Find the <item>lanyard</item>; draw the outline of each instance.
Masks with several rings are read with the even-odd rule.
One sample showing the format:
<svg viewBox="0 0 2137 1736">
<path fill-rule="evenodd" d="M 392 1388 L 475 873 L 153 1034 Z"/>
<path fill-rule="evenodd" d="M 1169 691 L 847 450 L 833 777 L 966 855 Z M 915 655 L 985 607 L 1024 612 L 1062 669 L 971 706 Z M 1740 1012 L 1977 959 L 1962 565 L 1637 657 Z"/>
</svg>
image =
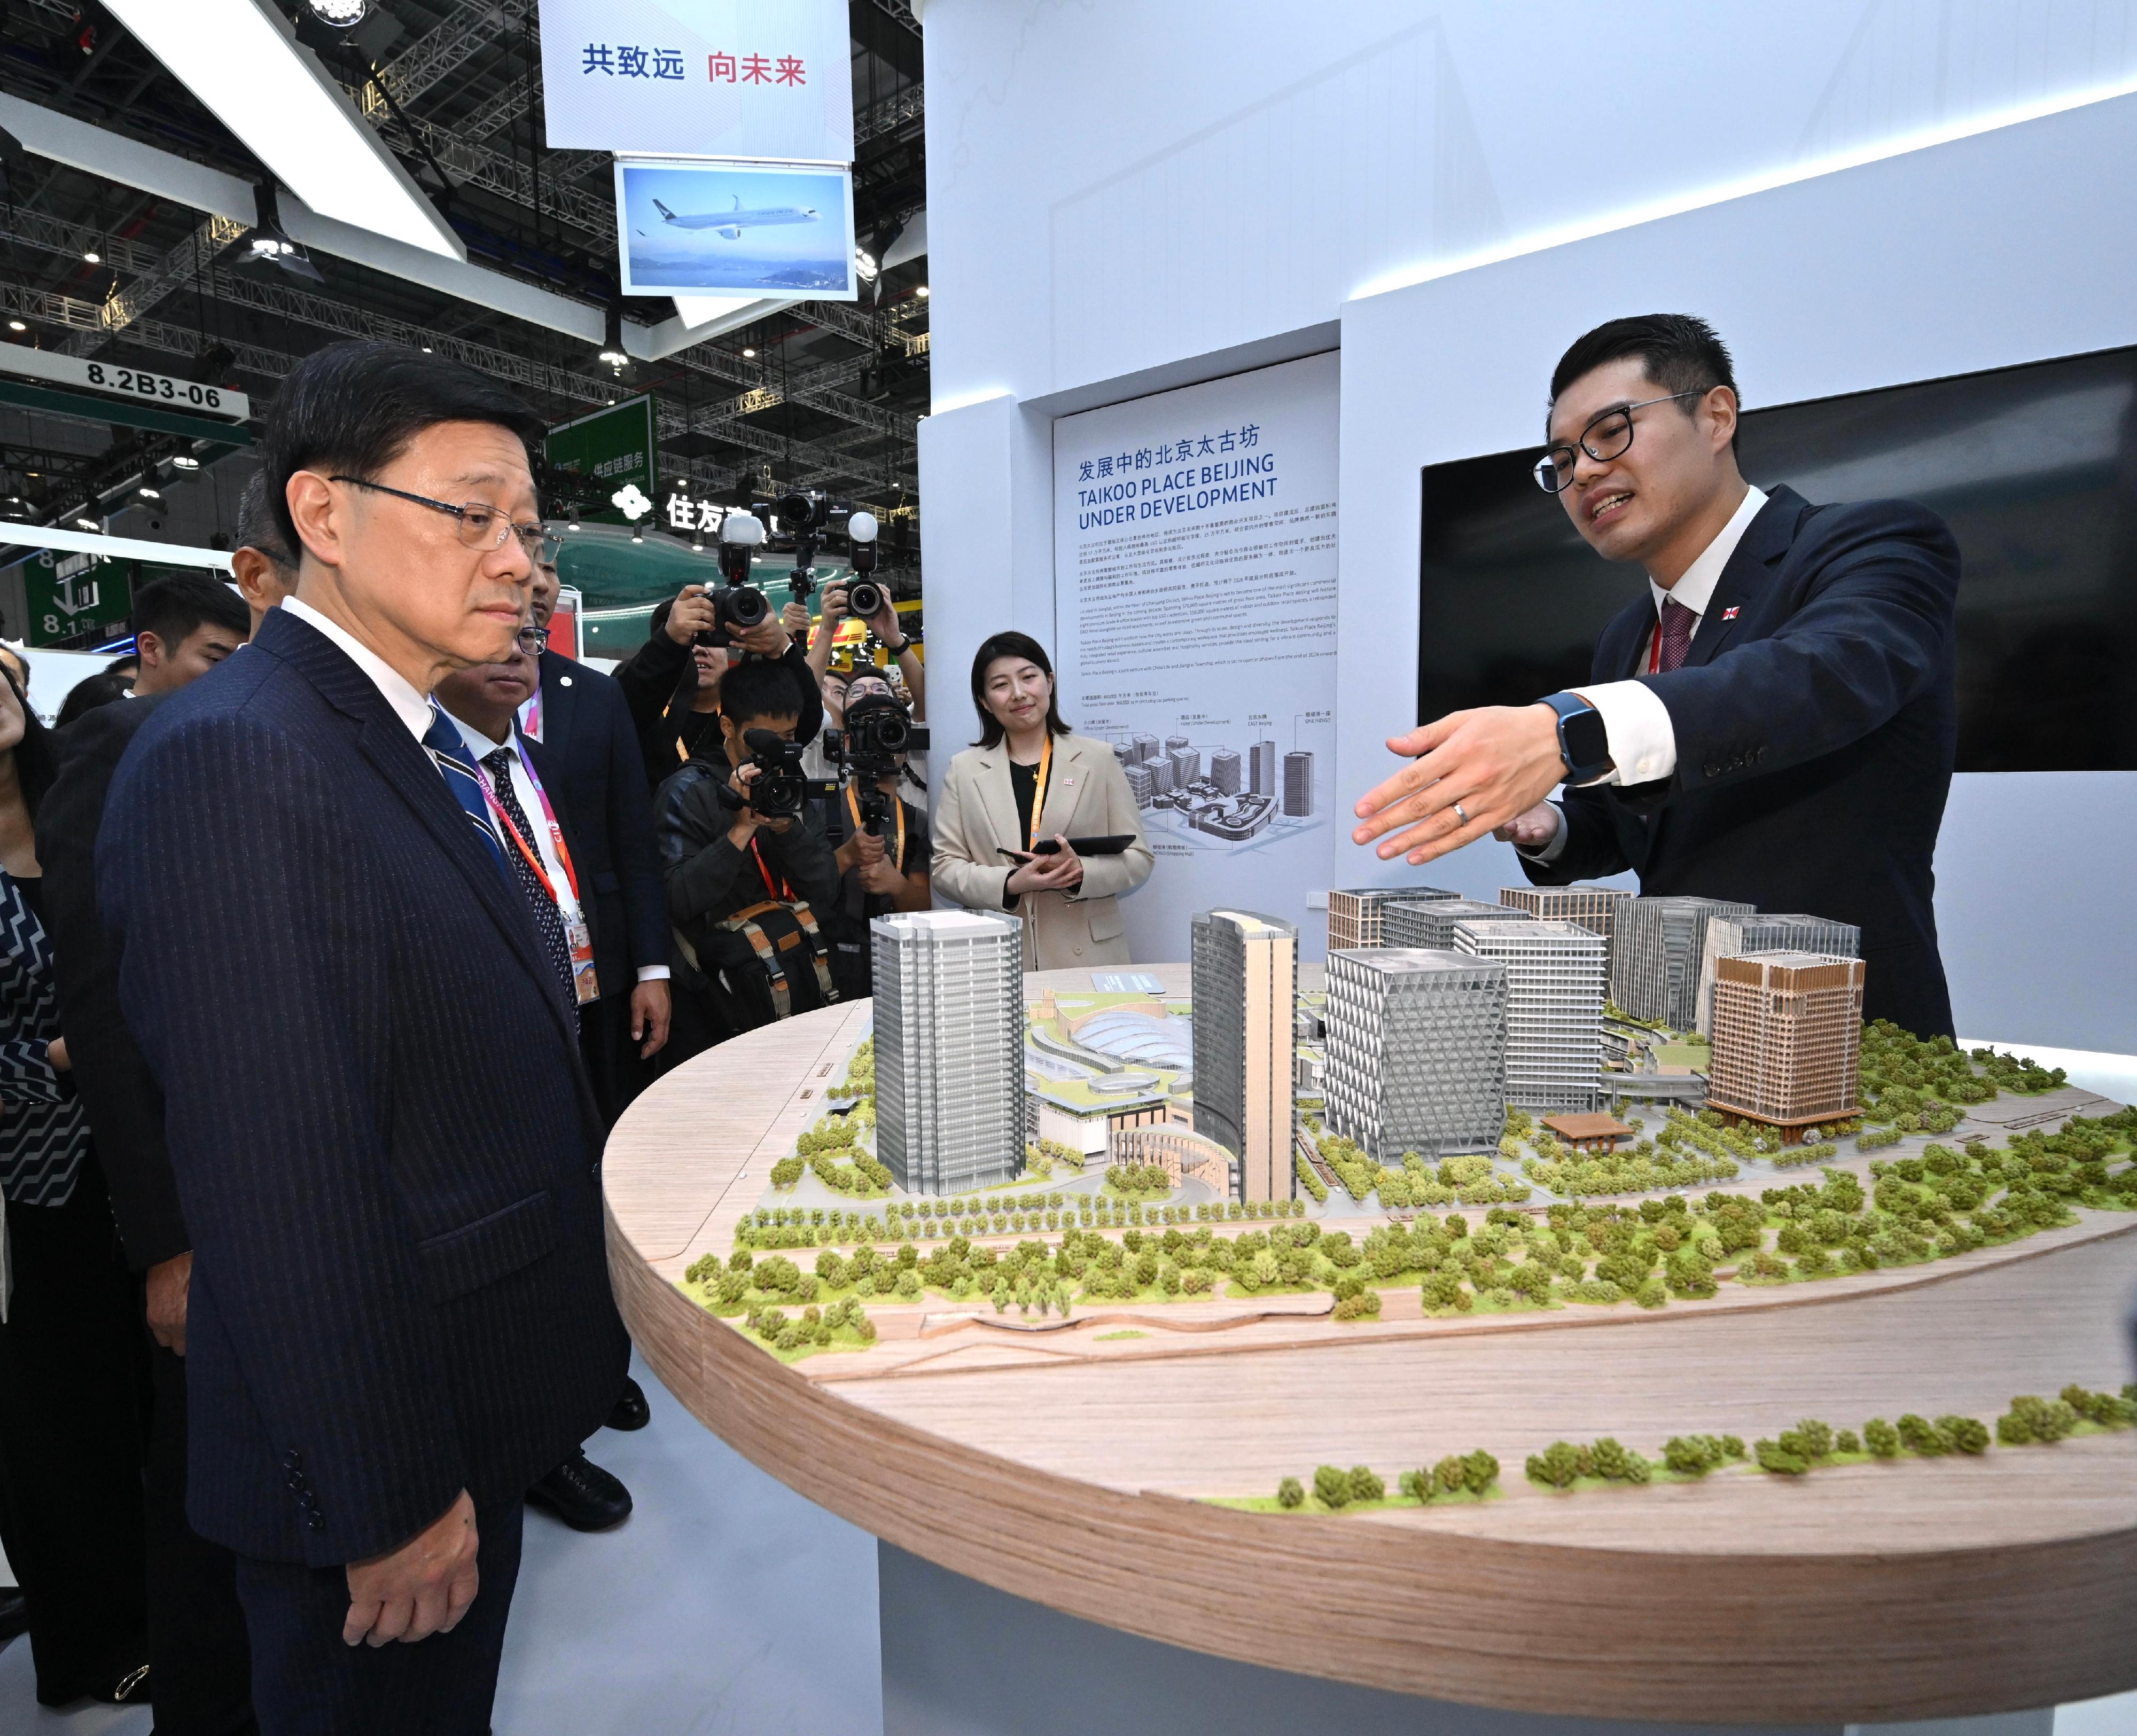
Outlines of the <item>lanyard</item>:
<svg viewBox="0 0 2137 1736">
<path fill-rule="evenodd" d="M 900 873 L 903 873 L 903 863 L 906 849 L 907 833 L 904 804 L 901 799 L 897 801 L 897 849 L 893 864 Z M 863 829 L 857 798 L 849 784 L 845 792 L 856 834 Z"/>
<path fill-rule="evenodd" d="M 1046 736 L 1036 774 L 1031 813 L 1030 830 L 1027 848 L 1035 852 L 1042 835 L 1042 819 L 1049 775 L 1052 749 L 1052 734 L 1049 727 Z"/>
<path fill-rule="evenodd" d="M 561 907 L 562 902 L 538 854 L 530 849 L 523 835 L 503 808 L 494 791 L 488 770 L 479 760 L 476 767 L 485 799 L 504 834 L 511 840 L 550 898 Z M 517 755 L 541 806 L 559 863 L 563 868 L 575 905 L 580 901 L 579 887 L 575 869 L 550 800 L 530 761 L 524 755 Z"/>
<path fill-rule="evenodd" d="M 749 842 L 750 849 L 768 894 L 775 901 L 793 902 L 795 898 L 793 889 L 782 875 L 776 884 L 763 858 L 756 836 L 752 834 Z"/>
<path fill-rule="evenodd" d="M 1659 673 L 1659 660 L 1661 647 L 1661 623 L 1659 615 L 1651 633 L 1650 652 L 1648 664 L 1648 673 L 1653 674 Z"/>
</svg>

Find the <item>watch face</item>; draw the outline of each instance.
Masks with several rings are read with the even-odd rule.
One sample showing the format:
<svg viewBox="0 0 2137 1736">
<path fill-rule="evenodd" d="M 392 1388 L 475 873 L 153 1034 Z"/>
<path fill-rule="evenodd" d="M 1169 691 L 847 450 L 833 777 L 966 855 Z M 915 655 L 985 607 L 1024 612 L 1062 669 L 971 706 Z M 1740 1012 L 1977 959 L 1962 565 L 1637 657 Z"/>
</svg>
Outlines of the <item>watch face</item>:
<svg viewBox="0 0 2137 1736">
<path fill-rule="evenodd" d="M 1576 769 L 1599 765 L 1609 757 L 1607 728 L 1600 712 L 1589 709 L 1567 717 L 1564 724 L 1564 742 L 1571 766 Z"/>
</svg>

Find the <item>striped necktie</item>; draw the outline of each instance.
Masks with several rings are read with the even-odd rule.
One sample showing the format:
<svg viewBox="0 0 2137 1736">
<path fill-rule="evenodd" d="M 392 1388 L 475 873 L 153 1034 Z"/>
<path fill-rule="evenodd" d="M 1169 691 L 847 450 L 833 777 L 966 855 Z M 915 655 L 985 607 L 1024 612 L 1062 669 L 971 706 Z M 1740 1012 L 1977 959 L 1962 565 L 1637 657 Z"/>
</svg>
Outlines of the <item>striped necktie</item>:
<svg viewBox="0 0 2137 1736">
<path fill-rule="evenodd" d="M 433 699 L 431 703 L 432 722 L 421 741 L 447 786 L 470 821 L 502 876 L 509 883 L 513 877 L 500 841 L 492 826 L 481 785 L 467 757 L 464 737 Z"/>
<path fill-rule="evenodd" d="M 576 1006 L 577 994 L 571 954 L 557 900 L 550 887 L 545 887 L 523 853 L 514 848 L 509 862 L 560 981 L 567 1004 Z M 501 746 L 484 756 L 482 761 L 499 805 L 528 850 L 538 855 L 539 847 L 533 829 L 514 787 L 511 766 L 513 749 Z"/>
</svg>

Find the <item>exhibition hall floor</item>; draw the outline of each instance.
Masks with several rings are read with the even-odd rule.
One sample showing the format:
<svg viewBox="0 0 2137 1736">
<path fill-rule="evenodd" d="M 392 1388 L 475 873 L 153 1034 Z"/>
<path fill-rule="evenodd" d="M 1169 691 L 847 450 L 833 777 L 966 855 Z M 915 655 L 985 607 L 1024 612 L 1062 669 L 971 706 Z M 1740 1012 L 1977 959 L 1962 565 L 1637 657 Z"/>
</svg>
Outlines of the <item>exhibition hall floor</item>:
<svg viewBox="0 0 2137 1736">
<path fill-rule="evenodd" d="M 788 1490 L 707 1432 L 634 1359 L 654 1413 L 650 1427 L 630 1434 L 604 1431 L 590 1445 L 591 1456 L 622 1477 L 635 1499 L 634 1515 L 614 1532 L 581 1536 L 538 1511 L 528 1513 L 524 1564 L 513 1609 L 494 1722 L 499 1736 L 878 1736 L 881 1725 L 875 1539 Z M 36 1706 L 27 1641 L 0 1648 L 0 1731 L 9 1736 L 150 1736 L 151 1712 L 87 1705 L 63 1714 Z"/>
</svg>

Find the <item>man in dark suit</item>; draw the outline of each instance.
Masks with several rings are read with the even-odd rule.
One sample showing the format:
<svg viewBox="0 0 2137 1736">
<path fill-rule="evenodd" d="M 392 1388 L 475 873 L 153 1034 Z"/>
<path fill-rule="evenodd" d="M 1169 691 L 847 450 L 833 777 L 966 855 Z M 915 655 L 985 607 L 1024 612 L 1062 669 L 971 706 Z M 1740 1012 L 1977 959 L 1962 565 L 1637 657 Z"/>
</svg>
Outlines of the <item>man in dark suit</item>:
<svg viewBox="0 0 2137 1736">
<path fill-rule="evenodd" d="M 623 692 L 613 678 L 572 659 L 546 648 L 540 655 L 540 688 L 520 715 L 523 732 L 541 746 L 543 764 L 554 766 L 557 796 L 585 879 L 601 992 L 600 999 L 582 1008 L 582 1048 L 597 1100 L 611 1126 L 651 1077 L 646 1064 L 668 1041 L 670 1020 L 669 933 L 638 737 Z M 535 625 L 548 628 L 560 586 L 554 565 L 543 565 L 534 577 L 533 603 Z"/>
<path fill-rule="evenodd" d="M 1456 712 L 1389 744 L 1416 761 L 1361 800 L 1356 841 L 1419 864 L 1491 832 L 1517 845 L 1531 881 L 1556 885 L 1634 868 L 1645 894 L 1696 894 L 1835 918 L 1862 927 L 1866 1018 L 1888 1018 L 1921 1036 L 1952 1035 L 1954 1021 L 1935 928 L 1933 858 L 1955 756 L 1954 621 L 1959 552 L 1940 519 L 1904 500 L 1814 506 L 1784 486 L 1768 494 L 1746 484 L 1735 460 L 1738 401 L 1729 353 L 1710 327 L 1689 315 L 1652 315 L 1611 322 L 1575 342 L 1554 373 L 1547 451 L 1536 472 L 1599 554 L 1645 565 L 1652 593 L 1620 613 L 1599 639 L 1589 686 L 1524 706 Z M 1560 803 L 1541 800 L 1562 781 Z"/>
<path fill-rule="evenodd" d="M 142 1276 L 153 1397 L 144 1476 L 151 1681 L 160 1736 L 231 1736 L 251 1729 L 250 1661 L 230 1551 L 201 1538 L 185 1520 L 185 1331 L 192 1252 L 165 1142 L 162 1095 L 119 1010 L 117 958 L 96 907 L 94 858 L 111 780 L 135 735 L 167 693 L 213 667 L 215 641 L 232 625 L 217 601 L 194 626 L 137 611 L 135 625 L 179 649 L 180 656 L 144 659 L 145 695 L 95 709 L 66 732 L 60 771 L 39 814 L 38 850 L 46 873 L 46 922 L 55 942 L 57 987 L 75 1084 L 90 1117 L 117 1228 L 130 1267 Z M 295 586 L 295 566 L 267 510 L 263 477 L 256 474 L 241 499 L 232 571 L 248 611 L 235 625 L 241 640 Z M 217 584 L 215 599 L 235 601 Z"/>
<path fill-rule="evenodd" d="M 525 445 L 540 423 L 500 386 L 450 362 L 380 344 L 346 343 L 310 356 L 281 382 L 265 448 L 277 522 L 300 557 L 298 586 L 246 651 L 158 708 L 114 780 L 97 866 L 101 903 L 119 946 L 121 1005 L 165 1097 L 165 1132 L 193 1257 L 187 1335 L 191 1427 L 188 1515 L 200 1533 L 235 1550 L 264 1732 L 484 1732 L 518 1558 L 524 1490 L 601 1423 L 623 1382 L 628 1344 L 609 1296 L 599 1209 L 601 1121 L 578 1058 L 572 1013 L 490 824 L 458 733 L 426 697 L 441 675 L 507 654 L 544 543 Z M 217 938 L 206 949 L 173 944 L 172 910 Z"/>
</svg>

